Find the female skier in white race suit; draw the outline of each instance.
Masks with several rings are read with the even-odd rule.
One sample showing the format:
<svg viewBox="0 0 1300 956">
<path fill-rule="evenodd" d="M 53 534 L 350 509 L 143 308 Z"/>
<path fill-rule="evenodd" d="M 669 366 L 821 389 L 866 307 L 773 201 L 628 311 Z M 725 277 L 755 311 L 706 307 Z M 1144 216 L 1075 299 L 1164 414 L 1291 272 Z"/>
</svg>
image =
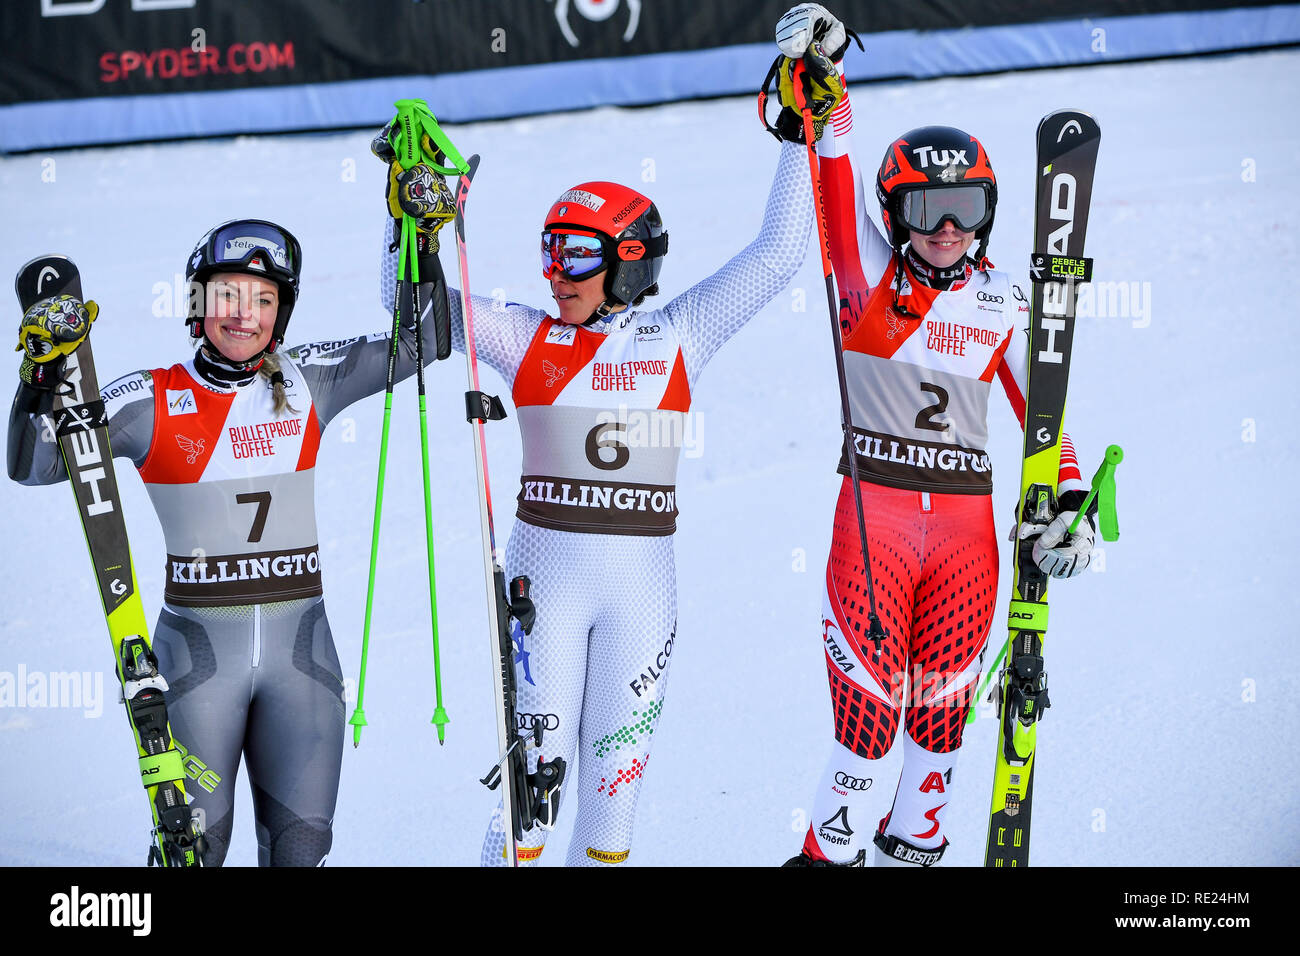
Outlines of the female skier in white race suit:
<svg viewBox="0 0 1300 956">
<path fill-rule="evenodd" d="M 561 194 L 543 220 L 541 265 L 559 313 L 473 296 L 476 354 L 501 375 L 512 390 L 523 440 L 523 465 L 516 524 L 506 549 L 506 576 L 527 575 L 532 581 L 537 624 L 526 638 L 515 628 L 519 721 L 546 721 L 542 757 L 578 758 L 578 778 L 568 777 L 565 800 L 577 805 L 577 817 L 567 865 L 618 864 L 628 859 L 638 796 L 663 702 L 677 628 L 673 537 L 676 527 L 675 475 L 692 392 L 712 354 L 788 283 L 803 261 L 811 225 L 810 179 L 803 149 L 784 143 L 758 237 L 716 272 L 651 312 L 627 312 L 655 293 L 668 238 L 655 204 L 633 189 L 607 182 L 585 182 Z M 409 192 L 441 196 L 442 221 L 426 215 L 420 227 L 435 231 L 449 212 L 450 197 L 437 175 L 424 165 L 389 175 Z M 386 225 L 381 301 L 392 303 L 397 259 L 391 223 Z M 494 821 L 482 844 L 482 865 L 503 864 L 504 835 Z M 520 861 L 533 861 L 542 853 L 546 830 L 530 830 L 519 847 Z M 454 349 L 465 350 L 459 296 L 450 292 Z"/>
</svg>

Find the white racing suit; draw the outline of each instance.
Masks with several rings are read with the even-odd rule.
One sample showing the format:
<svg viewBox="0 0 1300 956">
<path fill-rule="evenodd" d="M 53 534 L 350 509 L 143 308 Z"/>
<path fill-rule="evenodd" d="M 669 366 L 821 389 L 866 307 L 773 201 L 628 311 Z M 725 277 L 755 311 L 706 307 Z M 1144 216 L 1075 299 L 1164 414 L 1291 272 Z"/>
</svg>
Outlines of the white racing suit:
<svg viewBox="0 0 1300 956">
<path fill-rule="evenodd" d="M 517 521 L 506 550 L 506 576 L 529 575 L 538 618 L 530 636 L 516 630 L 517 706 L 521 730 L 544 723 L 543 758 L 563 757 L 570 768 L 561 812 L 576 812 L 575 832 L 567 853 L 567 865 L 619 864 L 629 857 L 637 801 L 661 711 L 677 632 L 673 539 L 677 514 L 675 478 L 694 386 L 712 354 L 787 284 L 803 262 L 811 223 L 810 177 L 803 148 L 784 143 L 759 236 L 715 273 L 653 312 L 616 313 L 607 321 L 584 326 L 566 325 L 535 308 L 473 296 L 476 353 L 502 376 L 511 389 L 524 444 Z M 495 815 L 483 841 L 482 864 L 504 864 L 504 834 Z M 526 833 L 518 854 L 525 863 L 540 856 L 547 833 L 539 827 Z M 451 292 L 453 348 L 465 350 L 459 296 Z M 396 255 L 387 254 L 381 285 L 382 302 L 392 303 Z"/>
</svg>

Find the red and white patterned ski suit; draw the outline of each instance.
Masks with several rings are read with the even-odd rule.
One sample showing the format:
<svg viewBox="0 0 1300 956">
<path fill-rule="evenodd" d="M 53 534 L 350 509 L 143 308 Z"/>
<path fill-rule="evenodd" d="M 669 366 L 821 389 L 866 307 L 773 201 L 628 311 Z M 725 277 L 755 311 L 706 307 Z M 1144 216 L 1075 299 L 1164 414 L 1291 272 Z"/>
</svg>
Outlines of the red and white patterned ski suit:
<svg viewBox="0 0 1300 956">
<path fill-rule="evenodd" d="M 1024 294 L 1006 274 L 968 262 L 965 275 L 943 290 L 930 287 L 906 264 L 895 309 L 896 254 L 868 215 L 875 203 L 852 152 L 852 110 L 846 94 L 817 146 L 844 337 L 844 357 L 878 615 L 887 636 L 878 652 L 867 636 L 869 608 L 851 480 L 845 476 L 836 510 L 819 635 L 825 652 L 834 716 L 836 742 L 819 788 L 804 848 L 814 858 L 850 861 L 876 828 L 872 800 L 880 792 L 879 763 L 904 725 L 904 765 L 885 831 L 920 848 L 943 845 L 941 812 L 947 804 L 963 726 L 978 679 L 997 594 L 998 552 L 991 505 L 992 477 L 986 446 L 988 394 L 996 377 L 1023 425 L 1029 312 Z M 1083 487 L 1069 436 L 1063 437 L 1060 491 Z M 848 461 L 841 459 L 839 472 L 848 476 Z"/>
</svg>

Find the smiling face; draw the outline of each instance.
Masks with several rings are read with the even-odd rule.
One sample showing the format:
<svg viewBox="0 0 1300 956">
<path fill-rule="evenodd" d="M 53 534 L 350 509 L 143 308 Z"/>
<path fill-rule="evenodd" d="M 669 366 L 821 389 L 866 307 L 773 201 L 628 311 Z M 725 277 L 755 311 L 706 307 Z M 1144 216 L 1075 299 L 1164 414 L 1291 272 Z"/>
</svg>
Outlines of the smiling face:
<svg viewBox="0 0 1300 956">
<path fill-rule="evenodd" d="M 551 290 L 559 309 L 559 320 L 567 324 L 578 325 L 586 322 L 605 300 L 604 286 L 605 272 L 601 272 L 581 280 L 571 280 L 556 272 L 550 279 Z M 620 311 L 626 307 L 621 305 L 612 311 Z"/>
<path fill-rule="evenodd" d="M 937 269 L 946 269 L 961 261 L 974 241 L 975 232 L 964 232 L 957 228 L 952 219 L 946 219 L 938 231 L 931 235 L 925 235 L 909 229 L 910 242 L 913 250 L 926 262 Z"/>
<path fill-rule="evenodd" d="M 249 361 L 265 350 L 272 336 L 279 308 L 279 288 L 274 281 L 243 273 L 216 273 L 207 280 L 204 331 L 207 338 L 225 358 L 237 363 Z"/>
</svg>

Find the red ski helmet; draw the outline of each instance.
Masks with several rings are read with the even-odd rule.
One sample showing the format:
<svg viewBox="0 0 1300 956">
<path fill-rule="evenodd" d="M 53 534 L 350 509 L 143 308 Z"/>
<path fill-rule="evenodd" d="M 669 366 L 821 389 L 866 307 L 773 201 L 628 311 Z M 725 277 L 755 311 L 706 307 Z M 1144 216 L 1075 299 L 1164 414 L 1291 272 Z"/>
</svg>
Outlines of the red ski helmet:
<svg viewBox="0 0 1300 956">
<path fill-rule="evenodd" d="M 564 192 L 549 209 L 544 221 L 543 242 L 545 247 L 548 234 L 569 232 L 595 236 L 600 241 L 603 264 L 591 274 L 603 269 L 606 274 L 604 289 L 609 309 L 620 304 L 625 306 L 638 304 L 643 296 L 658 294 L 657 281 L 668 246 L 668 237 L 656 206 L 647 197 L 633 189 L 612 182 L 595 181 L 582 183 Z"/>
<path fill-rule="evenodd" d="M 931 234 L 940 228 L 944 220 L 951 218 L 962 231 L 973 231 L 979 244 L 975 260 L 982 260 L 992 228 L 997 199 L 996 177 L 980 140 L 963 131 L 952 127 L 930 126 L 909 131 L 891 143 L 884 155 L 876 180 L 876 193 L 882 212 L 882 220 L 891 245 L 900 249 L 909 239 L 909 229 Z"/>
</svg>

